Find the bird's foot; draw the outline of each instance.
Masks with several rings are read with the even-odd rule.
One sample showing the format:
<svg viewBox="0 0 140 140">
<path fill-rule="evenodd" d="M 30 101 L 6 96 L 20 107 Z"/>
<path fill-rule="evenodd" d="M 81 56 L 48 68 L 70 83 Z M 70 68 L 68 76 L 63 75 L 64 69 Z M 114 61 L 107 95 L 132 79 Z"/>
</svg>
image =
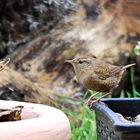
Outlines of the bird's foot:
<svg viewBox="0 0 140 140">
<path fill-rule="evenodd" d="M 91 100 L 93 97 L 93 95 L 91 99 L 91 97 L 86 101 L 86 105 L 87 104 L 89 108 L 92 108 L 93 104 L 99 102 L 102 104 L 105 104 L 102 102 L 101 101 L 102 98 L 106 97 L 112 93 L 110 92 L 107 93 L 99 98 L 95 99 L 96 100 Z"/>
<path fill-rule="evenodd" d="M 87 102 L 86 100 L 86 102 L 87 106 L 91 109 L 93 106 L 93 104 L 97 103 L 97 102 L 103 105 L 108 106 L 103 102 L 100 100 L 102 99 L 94 99 L 96 100 L 89 101 Z"/>
<path fill-rule="evenodd" d="M 96 93 L 92 95 L 87 99 L 86 104 L 88 104 L 94 97 L 100 93 L 101 92 L 96 92 Z"/>
<path fill-rule="evenodd" d="M 99 100 L 101 99 L 96 99 L 94 100 L 87 100 L 86 103 L 89 108 L 92 108 L 93 104 L 101 101 Z"/>
</svg>

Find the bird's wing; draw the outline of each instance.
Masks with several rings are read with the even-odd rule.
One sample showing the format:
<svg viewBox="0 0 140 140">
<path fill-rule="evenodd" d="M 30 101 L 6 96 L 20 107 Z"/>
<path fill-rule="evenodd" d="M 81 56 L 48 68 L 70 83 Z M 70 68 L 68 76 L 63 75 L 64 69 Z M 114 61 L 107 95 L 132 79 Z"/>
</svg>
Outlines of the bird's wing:
<svg viewBox="0 0 140 140">
<path fill-rule="evenodd" d="M 123 67 L 122 66 L 118 67 L 120 66 L 116 66 L 112 67 L 112 68 L 110 72 L 111 77 L 112 76 L 118 74 L 122 71 L 124 71 Z"/>
<path fill-rule="evenodd" d="M 110 70 L 108 66 L 108 65 L 105 64 L 107 63 L 98 63 L 96 66 L 95 70 L 94 71 L 94 72 L 98 77 L 100 80 L 106 80 L 110 75 L 109 70 Z"/>
<path fill-rule="evenodd" d="M 122 67 L 115 66 L 107 63 L 98 63 L 98 65 L 97 65 L 95 70 L 94 71 L 96 75 L 97 73 L 98 78 L 101 80 L 105 80 L 111 76 L 115 75 L 121 71 L 122 69 Z"/>
</svg>

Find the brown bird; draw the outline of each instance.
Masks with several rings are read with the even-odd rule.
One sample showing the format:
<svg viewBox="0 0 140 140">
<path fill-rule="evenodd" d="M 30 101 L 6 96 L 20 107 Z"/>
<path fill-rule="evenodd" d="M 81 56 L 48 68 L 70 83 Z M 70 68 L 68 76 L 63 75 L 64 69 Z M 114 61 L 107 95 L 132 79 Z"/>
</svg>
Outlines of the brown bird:
<svg viewBox="0 0 140 140">
<path fill-rule="evenodd" d="M 117 66 L 110 64 L 98 59 L 94 56 L 79 56 L 81 57 L 77 57 L 72 60 L 68 60 L 64 61 L 67 62 L 73 65 L 76 76 L 77 79 L 79 83 L 85 87 L 85 88 L 94 90 L 98 91 L 98 92 L 90 97 L 87 102 L 90 106 L 94 103 L 107 96 L 111 94 L 112 89 L 113 89 L 118 86 L 119 81 L 120 81 L 125 70 L 130 67 L 136 64 L 131 64 L 124 66 Z M 103 92 L 107 93 L 94 101 L 90 102 L 90 101 L 93 97 L 99 93 L 99 92 Z"/>
<path fill-rule="evenodd" d="M 0 70 L 1 72 L 10 61 L 10 58 L 6 59 L 2 60 L 4 61 L 0 61 Z"/>
</svg>

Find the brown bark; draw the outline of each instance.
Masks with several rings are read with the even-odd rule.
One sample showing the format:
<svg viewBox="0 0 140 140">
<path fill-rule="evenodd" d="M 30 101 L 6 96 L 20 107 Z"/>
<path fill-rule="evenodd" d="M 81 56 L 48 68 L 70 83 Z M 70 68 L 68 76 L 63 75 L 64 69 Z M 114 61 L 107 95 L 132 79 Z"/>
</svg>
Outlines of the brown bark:
<svg viewBox="0 0 140 140">
<path fill-rule="evenodd" d="M 32 102 L 48 102 L 47 96 L 43 97 L 47 93 L 44 89 L 50 90 L 55 93 L 68 96 L 72 95 L 77 92 L 83 91 L 82 87 L 76 84 L 74 80 L 74 74 L 71 66 L 64 64 L 64 60 L 72 58 L 76 55 L 81 54 L 93 54 L 99 58 L 114 64 L 120 65 L 124 65 L 128 63 L 128 58 L 131 54 L 133 50 L 134 45 L 136 44 L 136 40 L 133 42 L 127 42 L 128 33 L 133 31 L 134 33 L 139 32 L 138 28 L 134 25 L 136 19 L 139 26 L 139 19 L 137 19 L 137 16 L 133 16 L 129 13 L 138 13 L 138 0 L 130 3 L 128 0 L 119 0 L 113 1 L 105 0 L 100 3 L 96 5 L 97 10 L 100 14 L 95 16 L 95 18 L 89 18 L 93 15 L 98 13 L 94 11 L 90 11 L 93 7 L 95 3 L 90 1 L 85 1 L 84 4 L 79 4 L 79 9 L 74 13 L 68 16 L 68 18 L 58 24 L 59 25 L 49 33 L 45 33 L 45 29 L 41 30 L 36 38 L 25 46 L 21 48 L 11 55 L 11 60 L 10 67 L 14 69 L 19 72 L 18 74 L 26 76 L 26 80 L 22 82 L 15 77 L 12 69 L 12 73 L 8 70 L 15 82 L 11 81 L 9 84 L 13 83 L 14 86 L 18 85 L 20 90 L 20 88 L 31 87 L 34 89 L 32 92 L 34 96 L 33 98 L 37 98 Z M 8 77 L 8 73 L 6 77 L 5 75 L 2 80 L 1 78 L 1 83 L 3 83 L 4 78 Z M 29 95 L 25 95 L 29 102 L 30 100 Z M 36 94 L 41 93 L 41 98 Z M 128 24 L 128 20 L 131 25 L 131 29 Z M 19 80 L 22 84 L 16 82 Z M 125 80 L 124 84 L 128 84 Z M 3 73 L 7 73 L 4 70 Z M 37 86 L 36 88 L 35 84 L 39 85 Z M 41 89 L 41 92 L 37 91 Z M 38 86 L 41 87 L 38 89 Z M 137 7 L 136 9 L 133 7 Z M 39 97 L 39 101 L 37 100 Z"/>
<path fill-rule="evenodd" d="M 13 70 L 8 67 L 7 67 L 2 71 L 0 73 L 0 89 L 2 92 L 0 96 L 1 98 L 6 99 L 13 99 L 23 101 L 39 103 L 50 104 L 48 105 L 56 103 L 49 97 L 49 95 L 51 92 L 51 90 L 47 89 L 48 88 L 44 89 L 36 85 L 28 79 L 23 76 L 19 73 L 14 70 Z"/>
</svg>

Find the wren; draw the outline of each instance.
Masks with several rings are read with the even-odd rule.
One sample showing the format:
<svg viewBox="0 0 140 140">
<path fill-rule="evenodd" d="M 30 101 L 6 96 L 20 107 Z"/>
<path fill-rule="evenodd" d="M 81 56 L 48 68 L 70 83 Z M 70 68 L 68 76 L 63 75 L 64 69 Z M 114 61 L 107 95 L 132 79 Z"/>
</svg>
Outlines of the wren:
<svg viewBox="0 0 140 140">
<path fill-rule="evenodd" d="M 99 91 L 94 95 L 93 95 L 89 98 L 87 103 L 89 104 L 89 102 L 91 99 L 92 98 L 100 92 L 102 92 L 106 93 L 106 94 L 94 101 L 89 105 L 91 105 L 96 102 L 105 97 L 111 94 L 112 89 L 113 89 L 118 86 L 119 83 L 126 69 L 136 64 L 131 64 L 124 66 L 116 66 L 103 61 L 104 60 L 97 59 L 96 57 L 92 56 L 81 56 L 77 57 L 72 60 L 68 60 L 64 61 L 67 62 L 73 65 L 77 80 L 82 86 L 88 89 Z"/>
</svg>

